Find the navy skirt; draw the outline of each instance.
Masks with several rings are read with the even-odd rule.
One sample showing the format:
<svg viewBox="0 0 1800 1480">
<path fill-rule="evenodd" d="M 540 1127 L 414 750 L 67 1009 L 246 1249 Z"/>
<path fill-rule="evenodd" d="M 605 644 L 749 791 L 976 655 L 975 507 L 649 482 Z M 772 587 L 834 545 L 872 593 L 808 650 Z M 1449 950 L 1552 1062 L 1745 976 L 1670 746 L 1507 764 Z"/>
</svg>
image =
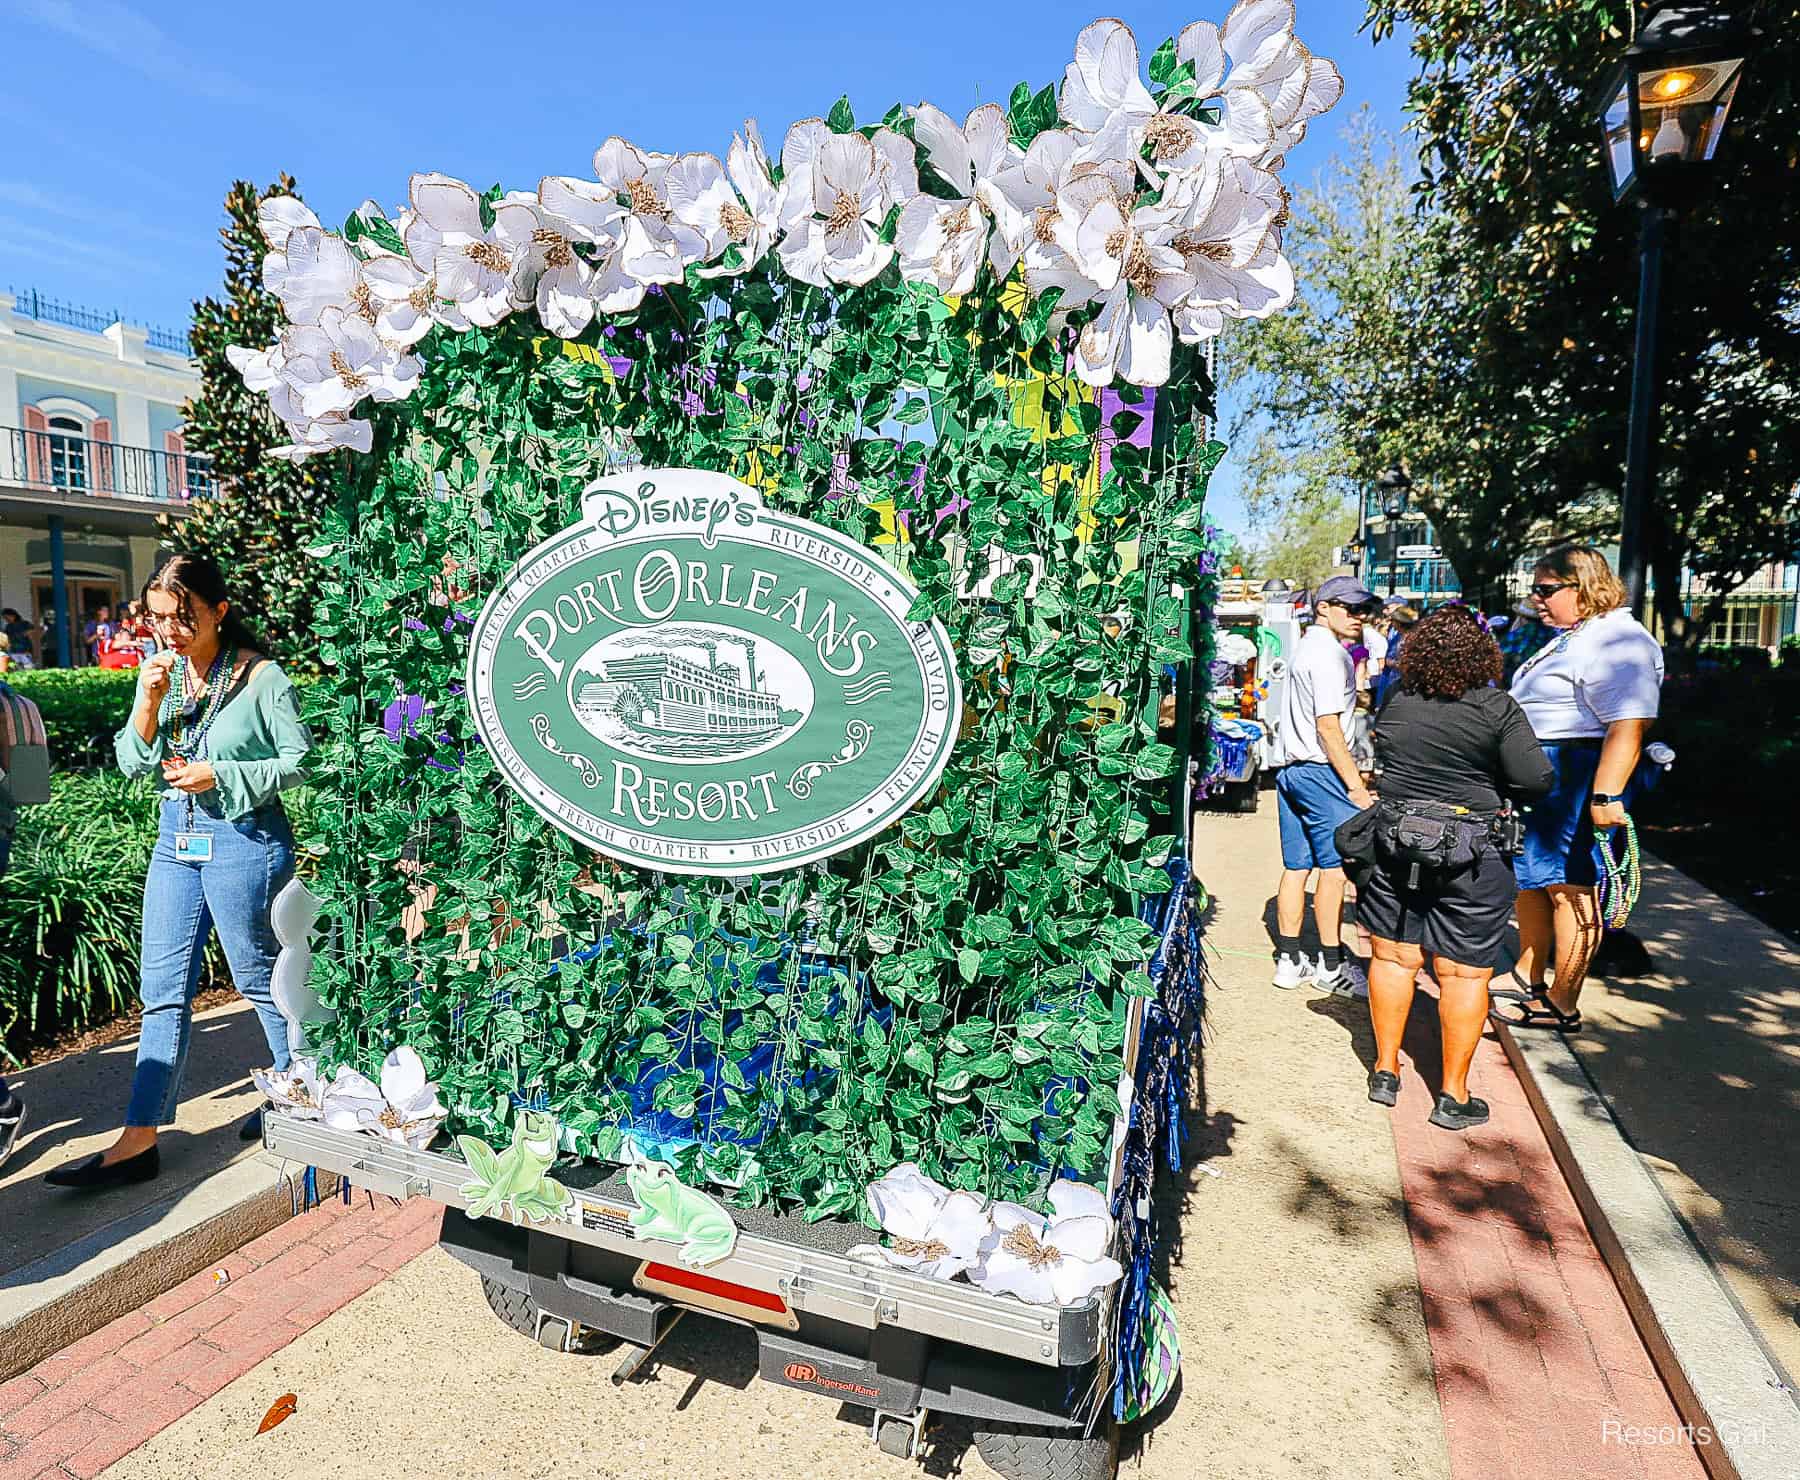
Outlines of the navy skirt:
<svg viewBox="0 0 1800 1480">
<path fill-rule="evenodd" d="M 1540 742 L 1555 774 L 1552 789 L 1546 797 L 1530 803 L 1523 813 L 1525 828 L 1523 849 L 1513 862 L 1519 890 L 1561 885 L 1592 886 L 1598 881 L 1594 855 L 1595 835 L 1588 809 L 1601 749 L 1600 739 Z"/>
</svg>

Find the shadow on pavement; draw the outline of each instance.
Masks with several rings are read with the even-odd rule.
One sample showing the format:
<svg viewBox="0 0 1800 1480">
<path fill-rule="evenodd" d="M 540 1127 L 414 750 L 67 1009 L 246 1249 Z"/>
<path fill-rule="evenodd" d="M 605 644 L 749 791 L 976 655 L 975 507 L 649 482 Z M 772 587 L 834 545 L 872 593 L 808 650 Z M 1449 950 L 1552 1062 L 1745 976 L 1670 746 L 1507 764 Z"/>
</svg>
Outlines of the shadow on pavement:
<svg viewBox="0 0 1800 1480">
<path fill-rule="evenodd" d="M 127 1220 L 203 1180 L 257 1147 L 239 1140 L 238 1125 L 259 1100 L 249 1078 L 250 1067 L 268 1062 L 268 1046 L 249 1005 L 234 1005 L 196 1017 L 177 1122 L 160 1136 L 162 1172 L 154 1181 L 90 1195 L 46 1186 L 43 1173 L 110 1145 L 124 1119 L 138 1042 L 132 1037 L 8 1074 L 9 1083 L 26 1103 L 28 1118 L 19 1146 L 0 1172 L 0 1287 L 11 1283 L 11 1274 L 119 1220 Z"/>
</svg>

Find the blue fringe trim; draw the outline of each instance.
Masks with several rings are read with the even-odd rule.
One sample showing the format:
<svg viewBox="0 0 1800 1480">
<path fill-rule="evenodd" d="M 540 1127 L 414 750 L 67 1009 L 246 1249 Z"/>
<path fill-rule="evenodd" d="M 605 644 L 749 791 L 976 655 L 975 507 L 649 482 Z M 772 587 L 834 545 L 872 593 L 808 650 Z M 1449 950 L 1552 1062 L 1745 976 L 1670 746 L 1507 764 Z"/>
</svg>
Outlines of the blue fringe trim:
<svg viewBox="0 0 1800 1480">
<path fill-rule="evenodd" d="M 1130 1115 L 1123 1147 L 1123 1171 L 1111 1210 L 1119 1229 L 1119 1257 L 1125 1271 L 1118 1300 L 1113 1395 L 1114 1417 L 1124 1417 L 1128 1395 L 1137 1390 L 1143 1377 L 1145 1324 L 1151 1296 L 1156 1233 L 1151 1214 L 1158 1166 L 1175 1173 L 1182 1169 L 1187 1090 L 1200 1045 L 1208 983 L 1192 874 L 1184 859 L 1168 864 L 1172 885 L 1170 892 L 1147 905 L 1146 919 L 1160 928 L 1160 940 L 1148 970 L 1158 992 L 1145 1003 Z"/>
</svg>

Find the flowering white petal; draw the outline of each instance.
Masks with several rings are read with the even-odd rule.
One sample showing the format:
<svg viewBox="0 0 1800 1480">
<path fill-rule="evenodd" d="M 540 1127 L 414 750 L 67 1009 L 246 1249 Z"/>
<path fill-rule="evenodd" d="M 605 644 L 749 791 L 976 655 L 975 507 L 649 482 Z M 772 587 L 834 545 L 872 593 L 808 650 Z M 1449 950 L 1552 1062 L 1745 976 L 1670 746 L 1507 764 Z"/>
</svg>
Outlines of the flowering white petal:
<svg viewBox="0 0 1800 1480">
<path fill-rule="evenodd" d="M 422 1061 L 410 1046 L 403 1046 L 388 1054 L 381 1071 L 380 1088 L 387 1101 L 398 1108 L 411 1107 L 430 1086 Z M 435 1088 L 428 1098 L 435 1101 Z"/>
<path fill-rule="evenodd" d="M 868 1187 L 866 1197 L 871 1213 L 882 1228 L 889 1233 L 908 1238 L 922 1238 L 948 1197 L 949 1190 L 942 1184 L 922 1173 L 915 1163 L 907 1162 L 898 1165 Z"/>
<path fill-rule="evenodd" d="M 294 324 L 316 324 L 327 306 L 349 307 L 358 279 L 358 264 L 345 241 L 316 227 L 300 226 L 289 234 L 286 252 L 269 252 L 263 263 L 264 285 L 281 300 L 287 319 Z"/>
<path fill-rule="evenodd" d="M 1058 1305 L 1073 1305 L 1123 1278 L 1123 1267 L 1111 1257 L 1090 1261 L 1066 1257 L 1050 1268 L 1051 1294 Z"/>
<path fill-rule="evenodd" d="M 1053 1182 L 1047 1194 L 1054 1216 L 1059 1219 L 1088 1218 L 1110 1218 L 1110 1211 L 1107 1198 L 1098 1188 L 1063 1177 Z"/>
<path fill-rule="evenodd" d="M 884 217 L 891 207 L 902 204 L 920 193 L 917 170 L 916 148 L 913 142 L 889 128 L 878 128 L 870 143 L 877 157 L 882 189 L 880 214 Z"/>
<path fill-rule="evenodd" d="M 225 351 L 228 361 L 244 380 L 247 388 L 253 392 L 266 393 L 272 390 L 278 381 L 281 346 L 277 344 L 264 351 L 255 351 L 246 347 L 228 346 Z"/>
<path fill-rule="evenodd" d="M 595 245 L 610 245 L 616 240 L 619 224 L 626 213 L 614 197 L 614 193 L 594 182 L 568 177 L 546 177 L 541 180 L 538 193 L 541 204 L 565 223 L 576 238 Z"/>
<path fill-rule="evenodd" d="M 975 185 L 976 171 L 964 130 L 939 109 L 927 102 L 912 110 L 916 140 L 924 151 L 926 160 L 960 196 L 972 194 Z"/>
<path fill-rule="evenodd" d="M 1224 80 L 1226 59 L 1218 27 L 1209 21 L 1197 21 L 1184 28 L 1177 38 L 1176 56 L 1179 63 L 1193 63 L 1195 70 L 1195 85 L 1198 96 L 1204 98 L 1213 94 Z"/>
<path fill-rule="evenodd" d="M 1120 117 L 1147 116 L 1156 108 L 1139 74 L 1137 43 L 1129 27 L 1119 20 L 1105 19 L 1092 22 L 1077 37 L 1074 60 L 1066 70 L 1059 105 L 1062 117 L 1074 127 L 1093 135 L 1116 127 Z"/>
<path fill-rule="evenodd" d="M 1295 11 L 1292 0 L 1239 0 L 1227 17 L 1221 30 L 1222 46 L 1233 62 L 1230 83 L 1253 88 L 1278 79 L 1293 69 L 1295 62 L 1292 52 Z"/>
<path fill-rule="evenodd" d="M 260 201 L 257 210 L 258 227 L 267 245 L 275 251 L 284 251 L 291 232 L 300 227 L 319 227 L 321 223 L 316 215 L 294 196 L 276 195 Z"/>
<path fill-rule="evenodd" d="M 415 224 L 423 223 L 440 235 L 458 234 L 477 238 L 484 234 L 480 215 L 479 196 L 466 183 L 444 175 L 426 172 L 413 174 L 409 192 L 415 215 Z"/>
<path fill-rule="evenodd" d="M 296 439 L 293 443 L 271 448 L 266 455 L 271 458 L 297 463 L 308 457 L 343 449 L 367 455 L 372 449 L 372 423 L 364 419 L 350 419 L 338 413 L 312 421 L 287 426 Z"/>
<path fill-rule="evenodd" d="M 910 281 L 929 283 L 945 295 L 963 295 L 972 291 L 984 256 L 989 223 L 974 200 L 946 201 L 921 195 L 906 203 L 901 212 L 896 235 L 902 275 Z"/>
<path fill-rule="evenodd" d="M 322 1117 L 328 1125 L 338 1129 L 362 1129 L 366 1121 L 377 1120 L 386 1103 L 378 1086 L 359 1072 L 346 1066 L 340 1066 L 323 1092 Z"/>
</svg>

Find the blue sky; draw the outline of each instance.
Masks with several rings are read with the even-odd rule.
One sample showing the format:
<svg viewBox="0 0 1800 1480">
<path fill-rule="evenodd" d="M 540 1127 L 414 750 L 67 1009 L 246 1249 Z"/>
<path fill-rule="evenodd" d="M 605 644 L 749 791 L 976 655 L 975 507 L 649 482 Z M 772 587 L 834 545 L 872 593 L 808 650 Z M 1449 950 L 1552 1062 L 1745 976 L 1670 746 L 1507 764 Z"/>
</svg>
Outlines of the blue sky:
<svg viewBox="0 0 1800 1480">
<path fill-rule="evenodd" d="M 892 11 L 851 3 L 726 4 L 678 0 L 640 8 L 609 4 L 353 4 L 316 0 L 305 6 L 94 0 L 0 0 L 0 53 L 10 59 L 0 105 L 0 283 L 173 328 L 185 323 L 192 300 L 217 290 L 223 263 L 215 235 L 223 189 L 237 177 L 265 182 L 285 168 L 328 224 L 370 195 L 391 207 L 404 198 L 410 172 L 439 169 L 482 187 L 534 188 L 543 174 L 591 175 L 592 151 L 613 132 L 658 150 L 724 149 L 745 116 L 755 116 L 775 147 L 792 120 L 824 112 L 847 91 L 860 119 L 925 99 L 958 116 L 980 102 L 1003 101 L 1021 78 L 1036 87 L 1060 78 L 1079 28 L 1100 13 L 1099 1 L 1002 6 L 959 0 L 911 0 Z M 1345 73 L 1346 98 L 1289 160 L 1290 180 L 1308 181 L 1332 151 L 1339 122 L 1364 101 L 1397 129 L 1411 60 L 1401 40 L 1375 47 L 1359 30 L 1361 0 L 1299 0 L 1299 36 Z M 1191 19 L 1222 20 L 1229 0 L 1206 4 L 1135 3 L 1116 13 L 1134 28 L 1145 54 Z M 1233 528 L 1241 521 L 1230 460 L 1215 478 L 1214 517 Z"/>
</svg>

